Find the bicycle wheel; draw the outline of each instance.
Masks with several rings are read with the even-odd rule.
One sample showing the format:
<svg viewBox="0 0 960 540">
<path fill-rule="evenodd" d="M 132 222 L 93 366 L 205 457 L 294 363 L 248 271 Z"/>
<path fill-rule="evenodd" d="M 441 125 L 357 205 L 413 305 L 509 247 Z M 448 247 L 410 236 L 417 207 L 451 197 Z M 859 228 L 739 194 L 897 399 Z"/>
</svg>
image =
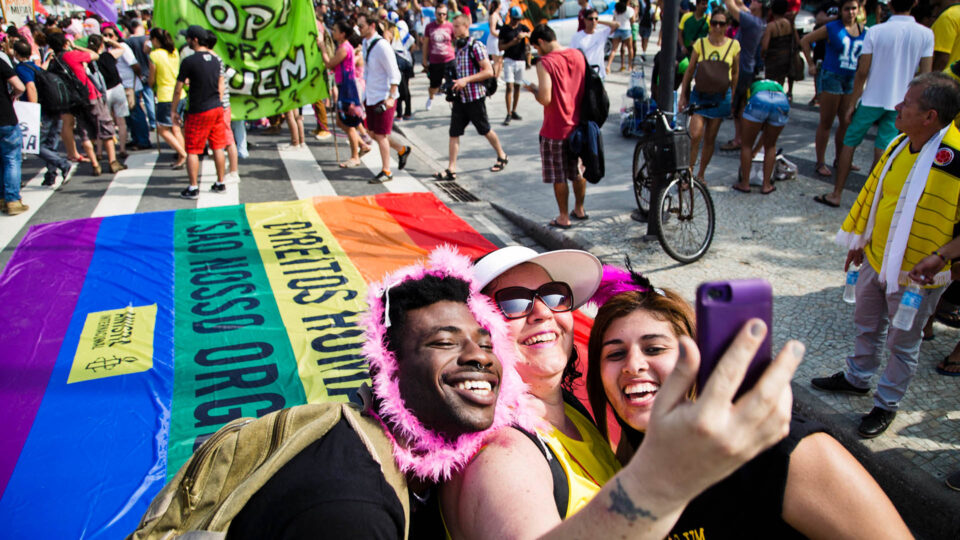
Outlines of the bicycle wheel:
<svg viewBox="0 0 960 540">
<path fill-rule="evenodd" d="M 658 236 L 661 245 L 669 256 L 682 263 L 686 264 L 696 261 L 706 253 L 713 239 L 715 225 L 714 204 L 705 184 L 693 179 L 689 171 L 683 170 L 675 174 L 661 193 L 656 205 L 654 219 L 659 219 Z"/>
<path fill-rule="evenodd" d="M 643 154 L 643 145 L 645 136 L 642 136 L 635 146 L 633 154 L 632 169 L 632 177 L 635 178 L 645 162 Z"/>
<path fill-rule="evenodd" d="M 651 180 L 647 172 L 646 164 L 642 164 L 638 172 L 633 175 L 633 191 L 639 212 L 644 216 L 649 216 L 651 197 Z"/>
</svg>

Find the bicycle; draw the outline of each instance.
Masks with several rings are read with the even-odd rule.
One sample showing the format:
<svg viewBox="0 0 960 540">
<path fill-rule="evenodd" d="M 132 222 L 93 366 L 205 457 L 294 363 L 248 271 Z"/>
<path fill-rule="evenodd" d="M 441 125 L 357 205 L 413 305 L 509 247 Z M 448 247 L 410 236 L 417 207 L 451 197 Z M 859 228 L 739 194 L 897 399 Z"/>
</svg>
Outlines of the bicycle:
<svg viewBox="0 0 960 540">
<path fill-rule="evenodd" d="M 643 122 L 643 134 L 636 144 L 633 157 L 633 191 L 640 215 L 652 220 L 652 228 L 656 230 L 658 239 L 665 252 L 672 258 L 684 264 L 689 264 L 701 258 L 707 251 L 712 241 L 715 230 L 715 217 L 713 200 L 705 184 L 693 176 L 689 168 L 690 139 L 685 129 L 677 121 L 677 127 L 671 128 L 667 118 L 668 114 L 657 107 L 652 110 Z M 656 211 L 651 214 L 651 192 L 654 177 L 662 179 L 662 189 L 653 205 Z M 699 107 L 689 107 L 682 112 L 687 115 Z"/>
</svg>

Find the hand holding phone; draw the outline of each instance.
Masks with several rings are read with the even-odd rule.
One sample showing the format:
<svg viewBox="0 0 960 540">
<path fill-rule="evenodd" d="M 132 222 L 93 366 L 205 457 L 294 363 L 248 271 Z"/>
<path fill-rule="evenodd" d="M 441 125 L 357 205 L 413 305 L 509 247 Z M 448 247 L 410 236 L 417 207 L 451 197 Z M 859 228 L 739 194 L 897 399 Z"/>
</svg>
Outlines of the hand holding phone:
<svg viewBox="0 0 960 540">
<path fill-rule="evenodd" d="M 704 388 L 711 373 L 740 330 L 749 319 L 758 318 L 764 321 L 767 326 L 767 334 L 749 366 L 743 382 L 737 392 L 737 397 L 752 388 L 772 360 L 772 288 L 767 281 L 760 279 L 750 279 L 704 283 L 698 287 L 696 300 L 697 342 L 701 358 L 697 381 L 698 390 Z"/>
</svg>

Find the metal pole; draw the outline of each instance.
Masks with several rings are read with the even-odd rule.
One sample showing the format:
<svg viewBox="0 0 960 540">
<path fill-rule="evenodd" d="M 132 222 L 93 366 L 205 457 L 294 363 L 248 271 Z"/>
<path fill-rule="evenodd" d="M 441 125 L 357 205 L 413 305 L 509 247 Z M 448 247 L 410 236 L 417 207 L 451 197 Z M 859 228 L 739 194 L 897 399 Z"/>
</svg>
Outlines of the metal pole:
<svg viewBox="0 0 960 540">
<path fill-rule="evenodd" d="M 658 89 L 656 99 L 658 107 L 664 112 L 672 112 L 674 108 L 674 83 L 676 71 L 678 26 L 679 20 L 679 0 L 664 0 L 661 16 L 661 44 Z M 661 174 L 653 175 L 650 196 L 650 212 L 659 211 L 656 205 L 663 187 L 665 177 Z M 659 233 L 657 225 L 660 221 L 647 218 L 647 236 L 655 236 Z M 662 141 L 667 134 L 662 132 L 662 126 L 658 124 L 656 128 L 655 138 Z"/>
</svg>

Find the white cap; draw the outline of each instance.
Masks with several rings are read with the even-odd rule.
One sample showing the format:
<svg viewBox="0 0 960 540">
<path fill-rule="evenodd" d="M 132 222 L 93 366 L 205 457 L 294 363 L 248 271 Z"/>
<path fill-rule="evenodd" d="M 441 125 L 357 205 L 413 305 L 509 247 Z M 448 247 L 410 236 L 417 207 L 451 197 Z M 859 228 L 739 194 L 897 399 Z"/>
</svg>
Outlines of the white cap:
<svg viewBox="0 0 960 540">
<path fill-rule="evenodd" d="M 589 300 L 597 289 L 602 278 L 602 264 L 595 256 L 585 251 L 568 249 L 552 251 L 540 254 L 532 249 L 522 246 L 510 246 L 491 252 L 483 257 L 474 264 L 475 281 L 482 289 L 498 277 L 512 268 L 525 263 L 533 263 L 543 268 L 552 280 L 567 283 L 573 291 L 573 309 L 578 308 Z"/>
</svg>

